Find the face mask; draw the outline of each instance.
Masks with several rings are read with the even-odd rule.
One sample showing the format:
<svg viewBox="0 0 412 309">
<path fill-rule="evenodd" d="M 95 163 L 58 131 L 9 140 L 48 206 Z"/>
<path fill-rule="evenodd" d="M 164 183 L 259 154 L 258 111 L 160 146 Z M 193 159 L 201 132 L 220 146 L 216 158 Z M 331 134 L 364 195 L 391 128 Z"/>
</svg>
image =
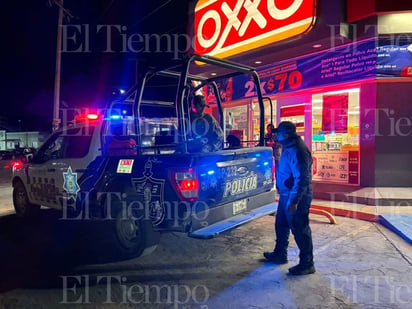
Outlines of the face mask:
<svg viewBox="0 0 412 309">
<path fill-rule="evenodd" d="M 283 146 L 285 146 L 289 144 L 291 140 L 290 138 L 285 138 L 287 139 L 279 140 L 277 141 Z"/>
<path fill-rule="evenodd" d="M 289 138 L 289 135 L 286 133 L 281 132 L 277 134 L 276 133 L 276 137 L 278 141 L 278 142 L 282 143 L 283 142 Z"/>
<path fill-rule="evenodd" d="M 294 141 L 294 136 L 288 135 L 286 134 L 282 136 L 278 135 L 278 142 L 283 146 L 287 146 L 291 145 Z"/>
</svg>

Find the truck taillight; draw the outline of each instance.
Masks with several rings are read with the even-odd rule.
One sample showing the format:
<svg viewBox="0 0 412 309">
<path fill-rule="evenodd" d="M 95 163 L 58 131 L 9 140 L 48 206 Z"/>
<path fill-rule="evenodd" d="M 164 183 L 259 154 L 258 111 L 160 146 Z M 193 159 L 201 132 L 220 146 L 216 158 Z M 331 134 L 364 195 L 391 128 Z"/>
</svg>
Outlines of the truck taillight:
<svg viewBox="0 0 412 309">
<path fill-rule="evenodd" d="M 198 181 L 196 170 L 191 168 L 192 169 L 180 170 L 172 170 L 171 175 L 171 179 L 177 192 L 183 200 L 195 201 L 198 197 L 199 189 L 199 179 Z"/>
</svg>

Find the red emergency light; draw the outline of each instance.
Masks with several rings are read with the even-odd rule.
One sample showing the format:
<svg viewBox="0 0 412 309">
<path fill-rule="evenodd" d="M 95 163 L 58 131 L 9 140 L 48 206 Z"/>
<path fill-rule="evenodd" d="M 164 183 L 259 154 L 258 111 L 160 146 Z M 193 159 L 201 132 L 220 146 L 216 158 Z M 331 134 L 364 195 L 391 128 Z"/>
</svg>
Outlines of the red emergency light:
<svg viewBox="0 0 412 309">
<path fill-rule="evenodd" d="M 75 120 L 78 122 L 92 121 L 97 120 L 100 118 L 100 115 L 96 113 L 90 113 L 86 114 L 80 114 L 75 116 Z"/>
</svg>

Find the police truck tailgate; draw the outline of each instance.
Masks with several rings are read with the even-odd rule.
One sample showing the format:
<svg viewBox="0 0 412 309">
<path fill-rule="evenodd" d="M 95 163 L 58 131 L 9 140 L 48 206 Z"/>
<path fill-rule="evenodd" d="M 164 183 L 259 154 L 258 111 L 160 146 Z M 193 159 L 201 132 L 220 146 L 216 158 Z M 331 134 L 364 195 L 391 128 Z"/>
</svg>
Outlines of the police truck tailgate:
<svg viewBox="0 0 412 309">
<path fill-rule="evenodd" d="M 274 212 L 276 207 L 275 200 L 275 193 L 273 189 L 272 156 L 272 149 L 264 147 L 238 149 L 233 151 L 225 151 L 199 157 L 196 165 L 199 182 L 199 198 L 192 211 L 192 224 L 190 233 L 191 237 L 207 238 L 212 237 L 225 230 L 230 229 L 264 215 Z"/>
</svg>

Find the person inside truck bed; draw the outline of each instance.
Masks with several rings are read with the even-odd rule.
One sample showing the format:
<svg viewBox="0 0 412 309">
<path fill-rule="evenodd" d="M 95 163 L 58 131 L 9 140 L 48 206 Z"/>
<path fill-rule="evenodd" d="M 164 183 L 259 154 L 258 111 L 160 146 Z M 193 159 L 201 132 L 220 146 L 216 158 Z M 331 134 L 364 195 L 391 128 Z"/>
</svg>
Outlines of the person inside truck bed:
<svg viewBox="0 0 412 309">
<path fill-rule="evenodd" d="M 236 149 L 241 148 L 241 141 L 238 136 L 233 134 L 229 134 L 226 139 L 229 146 L 228 148 L 231 149 Z"/>
<path fill-rule="evenodd" d="M 275 162 L 275 168 L 277 168 L 279 164 L 280 160 L 282 147 L 280 143 L 278 142 L 277 137 L 275 133 L 275 128 L 272 124 L 268 124 L 266 128 L 267 128 L 267 132 L 265 135 L 265 142 L 266 146 L 272 147 L 273 151 L 273 155 Z"/>
<path fill-rule="evenodd" d="M 204 95 L 195 95 L 192 102 L 192 107 L 190 115 L 191 124 L 190 129 L 191 135 L 188 146 L 189 151 L 194 152 L 214 152 L 222 149 L 224 134 L 222 129 L 216 119 L 211 115 L 204 112 L 205 107 L 209 107 L 206 103 Z"/>
<path fill-rule="evenodd" d="M 108 147 L 108 151 L 109 155 L 136 155 L 137 153 L 136 147 L 137 145 L 136 141 L 132 138 L 125 134 L 123 123 L 115 123 L 117 124 L 112 124 L 110 132 L 112 134 L 109 136 Z"/>
</svg>

